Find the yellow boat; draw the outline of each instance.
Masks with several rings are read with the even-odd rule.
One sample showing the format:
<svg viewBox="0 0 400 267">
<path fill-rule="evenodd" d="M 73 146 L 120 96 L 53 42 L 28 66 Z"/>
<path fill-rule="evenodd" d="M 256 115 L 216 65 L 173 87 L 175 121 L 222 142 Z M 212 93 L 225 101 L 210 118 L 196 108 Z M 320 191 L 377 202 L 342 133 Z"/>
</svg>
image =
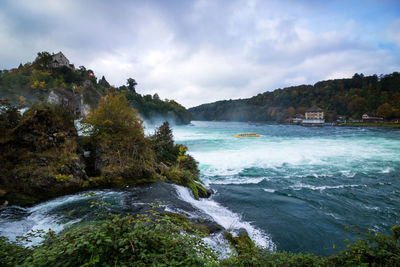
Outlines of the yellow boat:
<svg viewBox="0 0 400 267">
<path fill-rule="evenodd" d="M 237 134 L 233 136 L 235 137 L 260 137 L 260 134 L 252 133 L 241 133 L 243 134 Z"/>
</svg>

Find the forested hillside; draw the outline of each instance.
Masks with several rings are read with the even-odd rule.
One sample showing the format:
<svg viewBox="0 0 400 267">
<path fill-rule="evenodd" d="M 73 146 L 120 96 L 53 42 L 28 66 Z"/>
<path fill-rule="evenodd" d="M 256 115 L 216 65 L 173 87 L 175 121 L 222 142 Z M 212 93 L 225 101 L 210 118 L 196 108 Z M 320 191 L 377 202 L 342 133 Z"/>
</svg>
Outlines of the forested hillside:
<svg viewBox="0 0 400 267">
<path fill-rule="evenodd" d="M 400 117 L 400 73 L 394 71 L 394 73 L 382 76 L 365 76 L 362 74 L 355 74 L 351 79 L 337 79 L 318 82 L 313 85 L 305 85 L 295 86 L 263 93 L 253 97 L 246 99 L 223 101 L 202 105 L 189 109 L 194 120 L 218 120 L 241 121 L 272 121 L 283 122 L 287 121 L 297 113 L 304 114 L 307 108 L 316 105 L 325 110 L 327 121 L 333 121 L 339 116 L 344 116 L 348 118 L 360 119 L 363 113 L 375 113 L 383 117 L 387 120 Z"/>
<path fill-rule="evenodd" d="M 101 97 L 108 92 L 118 91 L 124 93 L 129 101 L 131 106 L 137 110 L 142 118 L 150 121 L 155 120 L 167 120 L 179 124 L 186 124 L 190 122 L 190 113 L 180 104 L 172 100 L 161 100 L 156 93 L 154 96 L 148 95 L 141 95 L 135 91 L 136 81 L 131 78 L 127 79 L 127 85 L 123 85 L 118 87 L 111 86 L 107 81 L 104 76 L 100 79 L 96 77 L 93 70 L 87 69 L 83 66 L 75 69 L 66 66 L 58 67 L 52 66 L 52 55 L 47 52 L 40 52 L 32 63 L 30 62 L 13 69 L 7 70 L 0 70 L 0 99 L 7 100 L 12 103 L 21 107 L 25 107 L 37 102 L 42 102 L 56 98 L 66 100 L 70 102 L 84 113 L 96 107 Z"/>
</svg>

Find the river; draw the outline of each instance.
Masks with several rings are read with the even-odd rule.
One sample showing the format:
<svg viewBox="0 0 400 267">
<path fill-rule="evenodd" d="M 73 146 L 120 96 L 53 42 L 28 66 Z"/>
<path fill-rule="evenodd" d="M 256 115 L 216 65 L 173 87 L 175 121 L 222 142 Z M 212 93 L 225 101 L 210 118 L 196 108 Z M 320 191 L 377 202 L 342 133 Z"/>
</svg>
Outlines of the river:
<svg viewBox="0 0 400 267">
<path fill-rule="evenodd" d="M 238 232 L 245 229 L 258 244 L 267 248 L 297 252 L 310 252 L 322 255 L 328 255 L 346 247 L 345 239 L 355 240 L 358 236 L 357 231 L 369 230 L 387 232 L 392 225 L 400 223 L 400 133 L 398 129 L 381 128 L 312 127 L 231 122 L 205 122 L 195 121 L 190 125 L 173 127 L 175 141 L 188 146 L 190 154 L 198 161 L 202 181 L 215 192 L 210 199 L 194 200 L 186 188 L 164 184 L 156 184 L 150 187 L 95 191 L 111 203 L 110 209 L 117 211 L 141 210 L 142 206 L 154 200 L 161 200 L 167 210 L 185 213 L 189 216 L 199 216 L 216 222 L 225 228 Z M 89 218 L 92 211 L 88 199 L 79 194 L 59 198 L 28 208 L 8 207 L 0 212 L 0 234 L 12 239 L 33 229 L 51 229 L 60 231 L 67 225 Z M 237 138 L 232 135 L 246 132 L 259 133 L 261 137 Z M 208 241 L 217 246 L 223 246 L 220 234 Z M 149 127 L 146 131 L 150 133 L 154 130 Z"/>
</svg>

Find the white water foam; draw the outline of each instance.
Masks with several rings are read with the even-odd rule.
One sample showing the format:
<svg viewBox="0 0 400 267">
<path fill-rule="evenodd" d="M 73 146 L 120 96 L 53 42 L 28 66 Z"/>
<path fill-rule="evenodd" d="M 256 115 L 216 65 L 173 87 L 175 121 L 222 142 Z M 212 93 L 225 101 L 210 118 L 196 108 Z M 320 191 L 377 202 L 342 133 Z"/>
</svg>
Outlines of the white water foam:
<svg viewBox="0 0 400 267">
<path fill-rule="evenodd" d="M 207 237 L 203 238 L 203 241 L 208 245 L 214 249 L 215 251 L 219 252 L 219 258 L 224 258 L 229 257 L 229 256 L 232 252 L 230 245 L 225 238 L 224 239 L 223 233 L 216 233 L 218 234 L 213 234 Z"/>
<path fill-rule="evenodd" d="M 381 171 L 382 174 L 391 173 L 389 172 L 393 171 L 393 168 L 389 167 L 386 168 Z"/>
<path fill-rule="evenodd" d="M 18 236 L 23 236 L 34 231 L 44 231 L 45 233 L 51 230 L 58 233 L 68 226 L 79 222 L 84 218 L 79 218 L 65 222 L 61 222 L 62 218 L 52 213 L 53 210 L 59 207 L 71 204 L 78 201 L 82 201 L 87 192 L 61 197 L 41 203 L 35 206 L 28 208 L 17 208 L 24 212 L 26 216 L 14 220 L 4 219 L 6 220 L 0 219 L 1 226 L 0 231 L 0 236 L 4 236 L 14 242 Z M 114 195 L 119 195 L 123 194 L 122 192 L 104 191 L 93 192 L 95 196 L 100 196 L 104 197 Z M 34 245 L 38 243 L 43 239 L 40 238 L 33 238 L 31 243 L 25 245 Z M 14 207 L 6 207 L 10 209 Z"/>
<path fill-rule="evenodd" d="M 274 193 L 276 191 L 273 189 L 264 188 L 263 190 L 266 192 L 270 193 Z"/>
<path fill-rule="evenodd" d="M 341 173 L 341 174 L 349 178 L 352 178 L 357 174 L 348 170 L 344 170 L 339 172 Z"/>
<path fill-rule="evenodd" d="M 354 184 L 346 185 L 328 186 L 314 186 L 300 183 L 300 184 L 288 187 L 294 190 L 300 190 L 304 188 L 314 190 L 320 190 L 320 191 L 328 189 L 338 189 L 345 188 L 360 187 L 364 187 L 367 185 L 360 185 Z"/>
<path fill-rule="evenodd" d="M 257 184 L 263 181 L 264 180 L 270 180 L 266 177 L 256 177 L 258 178 L 252 177 L 237 177 L 239 176 L 223 177 L 225 178 L 219 180 L 214 177 L 204 177 L 203 175 L 202 180 L 206 186 L 207 186 L 211 184 Z"/>
<path fill-rule="evenodd" d="M 242 128 L 251 127 L 245 124 L 203 123 L 195 122 L 196 127 L 175 127 L 174 134 L 177 142 L 184 142 L 189 148 L 190 154 L 199 162 L 202 175 L 209 177 L 210 182 L 214 183 L 213 177 L 217 178 L 225 176 L 234 176 L 249 168 L 257 168 L 273 170 L 278 169 L 277 173 L 288 168 L 294 169 L 296 173 L 291 173 L 297 176 L 303 174 L 320 178 L 322 173 L 327 176 L 336 176 L 339 172 L 344 176 L 350 178 L 355 177 L 356 173 L 351 170 L 363 168 L 367 171 L 379 167 L 381 172 L 382 167 L 377 164 L 377 160 L 388 158 L 396 158 L 398 147 L 383 138 L 376 139 L 366 138 L 354 138 L 347 136 L 301 136 L 297 137 L 287 136 L 266 135 L 253 139 L 240 139 L 232 137 L 233 133 Z M 315 168 L 325 170 L 321 173 L 315 172 Z M 371 163 L 367 165 L 361 163 L 367 161 Z M 382 173 L 387 173 L 388 169 L 384 169 Z M 261 130 L 269 128 L 265 125 Z M 219 180 L 214 182 L 221 183 Z"/>
<path fill-rule="evenodd" d="M 190 203 L 194 207 L 204 212 L 213 218 L 214 221 L 226 229 L 235 232 L 239 231 L 241 229 L 245 229 L 249 235 L 252 240 L 258 245 L 265 248 L 272 250 L 276 248 L 276 245 L 272 242 L 271 238 L 260 230 L 254 227 L 248 222 L 242 221 L 239 215 L 229 210 L 218 203 L 210 199 L 202 199 L 198 200 L 194 199 L 188 189 L 182 186 L 174 185 L 179 197 L 184 201 Z"/>
</svg>

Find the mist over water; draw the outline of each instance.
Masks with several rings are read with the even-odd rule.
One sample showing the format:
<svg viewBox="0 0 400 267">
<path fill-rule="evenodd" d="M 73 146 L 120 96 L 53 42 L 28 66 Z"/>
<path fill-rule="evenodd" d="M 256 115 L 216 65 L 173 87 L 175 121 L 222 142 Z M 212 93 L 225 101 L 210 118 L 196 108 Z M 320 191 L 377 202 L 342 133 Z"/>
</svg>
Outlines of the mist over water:
<svg viewBox="0 0 400 267">
<path fill-rule="evenodd" d="M 353 231 L 347 232 L 344 226 L 353 226 L 357 229 L 386 232 L 392 225 L 400 223 L 400 157 L 400 132 L 396 129 L 321 127 L 311 128 L 289 125 L 276 125 L 224 122 L 193 122 L 192 126 L 180 126 L 174 127 L 175 140 L 188 146 L 190 154 L 200 163 L 201 177 L 204 182 L 217 192 L 213 199 L 225 207 L 240 215 L 242 219 L 269 236 L 279 250 L 311 252 L 327 255 L 345 247 L 344 239 L 348 238 L 353 240 L 359 236 Z M 257 138 L 236 138 L 232 135 L 243 132 L 255 132 L 262 135 Z"/>
</svg>

